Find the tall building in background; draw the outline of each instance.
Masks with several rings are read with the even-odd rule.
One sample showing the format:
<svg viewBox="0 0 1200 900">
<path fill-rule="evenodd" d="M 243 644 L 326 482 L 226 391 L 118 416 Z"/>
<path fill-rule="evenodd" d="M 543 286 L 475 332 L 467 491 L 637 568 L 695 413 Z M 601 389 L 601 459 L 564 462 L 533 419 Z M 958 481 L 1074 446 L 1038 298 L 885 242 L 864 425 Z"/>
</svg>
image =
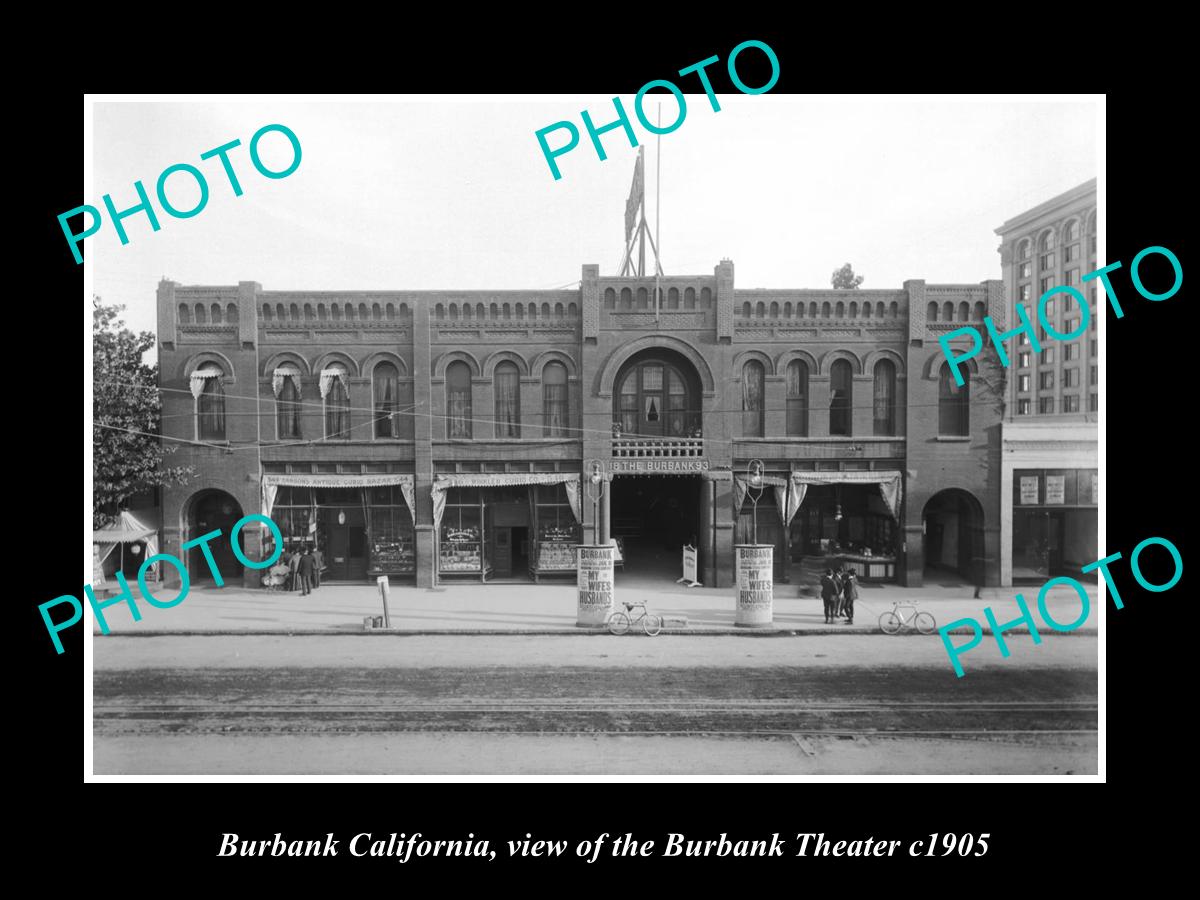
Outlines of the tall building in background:
<svg viewBox="0 0 1200 900">
<path fill-rule="evenodd" d="M 1037 352 L 1024 334 L 1009 349 L 1010 361 L 1002 441 L 1001 530 L 1001 582 L 1006 585 L 1068 573 L 1079 578 L 1079 567 L 1097 558 L 1098 504 L 1098 365 L 1097 282 L 1082 283 L 1082 276 L 1098 268 L 1096 183 L 1093 179 L 1012 218 L 998 228 L 1008 323 L 1017 324 L 1015 305 L 1023 304 L 1036 330 L 1041 349 Z M 1038 318 L 1037 305 L 1042 294 L 1057 285 L 1071 285 L 1083 293 L 1089 305 L 1089 323 L 1080 336 L 1064 341 L 1048 334 Z M 1078 331 L 1084 314 L 1069 297 L 1060 293 L 1046 303 L 1045 318 L 1061 335 Z"/>
</svg>

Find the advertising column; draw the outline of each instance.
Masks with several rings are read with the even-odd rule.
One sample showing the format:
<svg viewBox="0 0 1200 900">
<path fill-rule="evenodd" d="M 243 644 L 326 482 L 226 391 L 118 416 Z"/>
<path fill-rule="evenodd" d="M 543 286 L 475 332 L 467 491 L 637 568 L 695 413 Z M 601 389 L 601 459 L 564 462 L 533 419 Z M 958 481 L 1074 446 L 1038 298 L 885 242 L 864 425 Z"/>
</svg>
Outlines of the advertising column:
<svg viewBox="0 0 1200 900">
<path fill-rule="evenodd" d="M 735 546 L 735 626 L 764 627 L 773 625 L 773 545 L 739 545 Z"/>
<path fill-rule="evenodd" d="M 578 548 L 577 577 L 578 598 L 577 617 L 577 626 L 586 627 L 602 626 L 606 624 L 613 607 L 613 584 L 614 578 L 613 549 L 612 545 L 583 545 Z"/>
</svg>

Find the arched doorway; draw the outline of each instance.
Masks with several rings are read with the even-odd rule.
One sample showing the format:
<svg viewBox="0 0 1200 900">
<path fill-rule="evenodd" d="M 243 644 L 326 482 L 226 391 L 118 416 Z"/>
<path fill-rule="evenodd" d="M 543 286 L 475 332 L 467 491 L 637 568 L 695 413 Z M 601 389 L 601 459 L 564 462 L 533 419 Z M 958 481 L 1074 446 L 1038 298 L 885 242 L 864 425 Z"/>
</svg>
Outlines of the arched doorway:
<svg viewBox="0 0 1200 900">
<path fill-rule="evenodd" d="M 230 541 L 233 526 L 244 516 L 240 504 L 227 492 L 215 489 L 209 489 L 197 493 L 189 500 L 187 518 L 187 540 L 191 540 L 219 529 L 221 535 L 207 543 L 215 565 L 226 583 L 242 579 L 244 575 L 244 567 L 234 554 Z M 192 583 L 214 581 L 212 572 L 200 545 L 188 550 L 187 569 Z M 239 548 L 245 556 L 245 530 L 239 536 Z"/>
<path fill-rule="evenodd" d="M 631 575 L 654 582 L 673 582 L 681 576 L 681 552 L 684 544 L 700 544 L 699 535 L 706 533 L 702 523 L 702 381 L 693 363 L 681 353 L 664 347 L 649 347 L 630 356 L 618 369 L 613 384 L 614 467 L 610 495 L 610 536 L 618 541 L 624 576 Z"/>
<path fill-rule="evenodd" d="M 924 561 L 927 580 L 958 580 L 977 585 L 983 584 L 984 540 L 984 516 L 982 506 L 972 494 L 962 489 L 953 488 L 940 491 L 932 496 L 926 503 L 923 511 Z"/>
</svg>

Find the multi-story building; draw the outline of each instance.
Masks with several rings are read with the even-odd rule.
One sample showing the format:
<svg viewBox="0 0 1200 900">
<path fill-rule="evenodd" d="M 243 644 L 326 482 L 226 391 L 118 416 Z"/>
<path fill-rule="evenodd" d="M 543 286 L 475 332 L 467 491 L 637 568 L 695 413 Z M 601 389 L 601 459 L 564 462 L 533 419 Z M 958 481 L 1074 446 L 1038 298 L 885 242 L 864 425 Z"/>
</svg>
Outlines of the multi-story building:
<svg viewBox="0 0 1200 900">
<path fill-rule="evenodd" d="M 1011 363 L 1004 421 L 1001 499 L 1001 580 L 1006 585 L 1025 580 L 1043 581 L 1053 574 L 1078 574 L 1081 566 L 1096 559 L 1098 523 L 1098 474 L 1097 435 L 1099 389 L 1097 280 L 1084 284 L 1081 277 L 1098 268 L 1096 185 L 1094 178 L 1019 215 L 997 228 L 1005 288 L 1009 303 L 1008 320 L 1016 324 L 1015 303 L 1023 304 L 1036 330 L 1041 350 L 1036 352 L 1026 334 L 1009 346 Z M 1089 310 L 1084 314 L 1068 295 L 1060 294 L 1046 301 L 1045 317 L 1061 335 L 1076 332 L 1085 314 L 1091 322 L 1079 337 L 1063 341 L 1048 334 L 1038 316 L 1038 299 L 1053 286 L 1075 286 L 1087 299 Z"/>
<path fill-rule="evenodd" d="M 270 291 L 251 281 L 220 287 L 159 283 L 158 321 L 165 438 L 185 441 L 171 462 L 194 466 L 199 478 L 164 490 L 162 552 L 178 554 L 183 543 L 220 527 L 224 534 L 244 512 L 268 511 L 289 546 L 315 541 L 330 567 L 326 579 L 366 580 L 378 574 L 410 578 L 416 585 L 571 575 L 576 543 L 619 541 L 626 576 L 678 578 L 679 548 L 689 541 L 699 548 L 700 580 L 711 587 L 731 584 L 735 543 L 774 543 L 778 578 L 792 578 L 797 561 L 841 557 L 870 577 L 920 586 L 928 569 L 943 568 L 979 584 L 1000 582 L 1000 403 L 972 360 L 967 386 L 955 386 L 936 338 L 961 324 L 1006 319 L 1001 282 L 934 286 L 915 279 L 891 290 L 735 289 L 733 262 L 724 259 L 709 276 L 609 277 L 584 264 L 579 288 L 565 291 Z M 256 586 L 259 572 L 242 567 L 221 542 L 211 544 L 221 572 Z M 253 528 L 241 534 L 249 559 L 269 552 L 269 532 Z M 197 547 L 186 554 L 190 575 L 202 579 L 209 569 Z M 753 459 L 766 468 L 761 495 L 746 476 Z M 606 474 L 598 490 L 587 477 L 595 460 Z"/>
</svg>

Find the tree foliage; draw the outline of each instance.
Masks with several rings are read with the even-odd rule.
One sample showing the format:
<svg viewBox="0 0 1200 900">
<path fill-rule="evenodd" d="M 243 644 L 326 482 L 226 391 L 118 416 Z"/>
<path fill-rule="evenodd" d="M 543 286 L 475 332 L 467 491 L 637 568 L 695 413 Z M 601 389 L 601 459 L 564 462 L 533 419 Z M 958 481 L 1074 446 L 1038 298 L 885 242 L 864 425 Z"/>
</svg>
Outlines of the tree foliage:
<svg viewBox="0 0 1200 900">
<path fill-rule="evenodd" d="M 840 268 L 834 271 L 831 278 L 831 284 L 834 289 L 857 289 L 864 280 L 863 276 L 855 274 L 850 263 L 848 262 Z"/>
<path fill-rule="evenodd" d="M 157 363 L 147 366 L 143 361 L 145 353 L 154 347 L 156 337 L 150 332 L 132 333 L 121 319 L 122 305 L 105 305 L 99 297 L 93 297 L 93 528 L 101 527 L 114 519 L 124 501 L 149 486 L 186 482 L 194 472 L 190 467 L 166 466 L 166 458 L 175 448 L 165 449 L 158 437 L 161 419 Z"/>
</svg>

